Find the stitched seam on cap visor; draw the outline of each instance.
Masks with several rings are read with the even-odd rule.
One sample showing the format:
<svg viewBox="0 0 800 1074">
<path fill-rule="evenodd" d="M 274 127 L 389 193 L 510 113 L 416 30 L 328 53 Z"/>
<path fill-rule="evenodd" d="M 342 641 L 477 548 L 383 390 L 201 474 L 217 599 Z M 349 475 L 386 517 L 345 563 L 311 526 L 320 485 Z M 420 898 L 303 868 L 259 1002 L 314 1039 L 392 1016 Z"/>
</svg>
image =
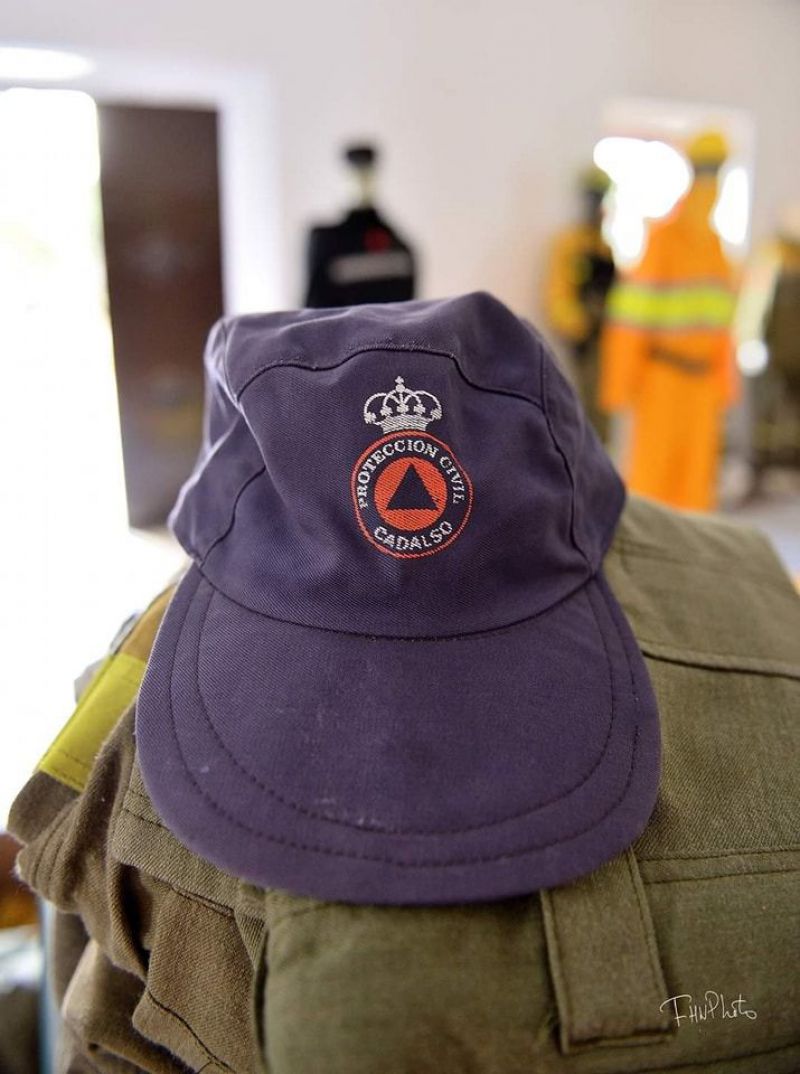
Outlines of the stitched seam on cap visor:
<svg viewBox="0 0 800 1074">
<path fill-rule="evenodd" d="M 196 683 L 204 718 L 215 739 L 226 755 L 242 775 L 258 789 L 276 800 L 282 805 L 310 818 L 353 830 L 370 831 L 391 835 L 429 837 L 465 834 L 494 827 L 529 816 L 561 801 L 575 793 L 591 778 L 600 766 L 606 755 L 616 719 L 616 711 L 612 665 L 608 647 L 599 623 L 592 599 L 587 590 L 587 597 L 598 633 L 603 645 L 611 702 L 611 711 L 604 741 L 598 756 L 589 769 L 572 787 L 558 795 L 518 812 L 463 828 L 449 829 L 421 830 L 394 828 L 372 824 L 356 824 L 312 810 L 282 795 L 266 784 L 246 768 L 230 750 L 219 734 L 209 712 L 209 707 L 203 694 L 198 670 Z M 216 593 L 213 588 L 201 620 L 195 655 L 195 668 L 199 669 L 201 644 L 207 618 Z"/>
<path fill-rule="evenodd" d="M 517 399 L 528 403 L 543 411 L 544 407 L 541 402 L 526 394 L 509 389 L 493 388 L 476 383 L 466 376 L 456 355 L 448 351 L 432 348 L 420 343 L 399 344 L 388 341 L 378 341 L 373 343 L 362 344 L 356 349 L 348 353 L 340 360 L 330 365 L 322 367 L 309 366 L 296 359 L 278 360 L 255 371 L 239 390 L 235 398 L 238 403 L 245 392 L 259 376 L 274 370 L 288 368 L 296 368 L 315 373 L 323 373 L 339 368 L 351 359 L 361 354 L 377 351 L 390 351 L 394 353 L 424 353 L 446 358 L 453 362 L 459 375 L 469 387 L 484 392 Z"/>
<path fill-rule="evenodd" d="M 520 849 L 491 855 L 441 861 L 404 861 L 383 856 L 340 850 L 329 847 L 296 842 L 247 825 L 227 811 L 198 784 L 187 763 L 178 734 L 173 698 L 173 687 L 175 660 L 173 655 L 168 694 L 169 717 L 173 737 L 184 768 L 184 774 L 204 802 L 230 825 L 258 839 L 304 852 L 394 866 L 403 869 L 433 869 L 457 866 L 486 864 L 525 856 L 550 846 L 560 845 L 574 840 L 598 827 L 618 806 L 625 798 L 632 782 L 639 739 L 639 724 L 635 728 L 631 750 L 629 766 L 624 786 L 602 815 L 581 829 L 561 838 L 532 844 Z M 180 647 L 187 617 L 184 613 L 175 653 Z M 623 646 L 629 667 L 630 663 L 627 648 Z M 634 694 L 634 699 L 638 710 L 638 699 Z"/>
</svg>

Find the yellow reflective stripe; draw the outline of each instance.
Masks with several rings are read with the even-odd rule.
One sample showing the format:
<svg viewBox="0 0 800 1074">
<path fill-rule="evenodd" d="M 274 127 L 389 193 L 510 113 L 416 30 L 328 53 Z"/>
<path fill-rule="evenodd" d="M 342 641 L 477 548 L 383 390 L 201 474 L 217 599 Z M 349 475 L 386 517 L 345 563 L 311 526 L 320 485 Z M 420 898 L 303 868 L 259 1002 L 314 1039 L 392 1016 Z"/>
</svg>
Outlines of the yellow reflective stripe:
<svg viewBox="0 0 800 1074">
<path fill-rule="evenodd" d="M 608 315 L 611 320 L 648 330 L 698 328 L 725 328 L 731 323 L 735 302 L 733 294 L 726 287 L 708 284 L 662 287 L 644 284 L 622 283 L 612 290 L 608 305 Z"/>
<path fill-rule="evenodd" d="M 174 591 L 174 586 L 170 586 L 157 596 L 125 635 L 116 650 L 103 660 L 68 721 L 38 765 L 38 769 L 78 791 L 82 790 L 101 746 L 125 711 L 134 700 L 140 686 L 159 625 Z"/>
<path fill-rule="evenodd" d="M 82 790 L 99 749 L 125 710 L 135 698 L 144 674 L 146 661 L 124 652 L 118 652 L 106 658 L 79 702 L 73 714 L 38 765 L 38 769 L 78 791 Z"/>
</svg>

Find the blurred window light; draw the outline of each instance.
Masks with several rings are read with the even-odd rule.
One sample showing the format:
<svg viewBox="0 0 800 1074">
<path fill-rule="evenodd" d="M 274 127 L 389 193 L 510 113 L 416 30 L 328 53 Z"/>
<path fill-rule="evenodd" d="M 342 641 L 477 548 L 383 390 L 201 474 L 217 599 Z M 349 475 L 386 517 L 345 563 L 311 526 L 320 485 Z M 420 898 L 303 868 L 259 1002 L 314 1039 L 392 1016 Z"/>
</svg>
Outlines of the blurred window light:
<svg viewBox="0 0 800 1074">
<path fill-rule="evenodd" d="M 606 240 L 612 248 L 616 262 L 623 265 L 634 262 L 643 250 L 646 230 L 643 215 L 619 199 L 615 191 L 608 196 L 607 211 L 604 221 L 603 232 Z"/>
<path fill-rule="evenodd" d="M 734 165 L 727 169 L 722 178 L 720 192 L 712 217 L 714 226 L 723 241 L 733 247 L 743 248 L 747 242 L 749 223 L 750 197 L 748 176 L 745 167 L 741 165 Z"/>
<path fill-rule="evenodd" d="M 3 326 L 2 370 L 4 410 L 0 430 L 0 584 L 9 627 L 0 630 L 0 646 L 11 672 L 0 679 L 0 824 L 17 789 L 71 711 L 71 683 L 89 661 L 103 653 L 117 625 L 169 575 L 161 548 L 129 534 L 102 239 L 97 116 L 94 100 L 84 93 L 61 89 L 14 89 L 0 92 L 0 140 L 5 154 L 0 176 L 0 302 Z"/>
<path fill-rule="evenodd" d="M 604 231 L 617 259 L 623 266 L 634 262 L 642 252 L 646 231 L 646 221 L 660 218 L 669 213 L 691 185 L 693 173 L 690 164 L 680 152 L 663 141 L 626 137 L 605 137 L 596 144 L 593 156 L 595 164 L 609 175 L 615 187 L 609 199 Z M 743 165 L 734 163 L 723 171 L 718 199 L 712 215 L 712 225 L 734 254 L 743 252 L 748 240 L 750 208 L 750 186 L 747 170 Z"/>
<path fill-rule="evenodd" d="M 24 215 L 27 227 L 46 231 L 55 224 L 69 228 L 74 226 L 64 205 L 73 189 L 93 188 L 99 182 L 100 166 L 95 102 L 89 94 L 73 90 L 41 90 L 14 88 L 0 93 L 0 122 L 4 147 L 14 146 L 14 162 L 9 161 L 0 172 L 0 184 L 5 216 L 12 213 L 17 221 Z"/>
<path fill-rule="evenodd" d="M 644 217 L 653 218 L 664 216 L 687 190 L 691 180 L 691 169 L 684 157 L 675 149 L 662 141 L 633 138 L 609 137 L 601 140 L 594 149 L 594 163 L 609 175 L 624 199 Z"/>
<path fill-rule="evenodd" d="M 595 165 L 607 173 L 615 183 L 619 184 L 624 180 L 625 176 L 633 173 L 637 169 L 641 148 L 643 144 L 642 140 L 628 137 L 607 137 L 600 140 L 594 148 L 593 157 Z"/>
<path fill-rule="evenodd" d="M 36 48 L 3 46 L 0 50 L 0 79 L 6 81 L 28 82 L 33 81 L 64 81 L 78 78 L 91 72 L 94 66 L 90 60 L 78 54 L 62 51 Z"/>
<path fill-rule="evenodd" d="M 753 339 L 741 342 L 737 349 L 737 359 L 739 367 L 743 375 L 753 377 L 759 375 L 767 368 L 769 360 L 769 350 L 764 341 L 757 339 Z"/>
<path fill-rule="evenodd" d="M 593 156 L 595 164 L 609 175 L 614 184 L 614 193 L 611 200 L 604 230 L 618 260 L 623 264 L 631 263 L 641 254 L 645 236 L 645 220 L 664 217 L 689 188 L 692 175 L 690 166 L 681 153 L 663 141 L 624 137 L 605 137 L 596 144 Z"/>
</svg>

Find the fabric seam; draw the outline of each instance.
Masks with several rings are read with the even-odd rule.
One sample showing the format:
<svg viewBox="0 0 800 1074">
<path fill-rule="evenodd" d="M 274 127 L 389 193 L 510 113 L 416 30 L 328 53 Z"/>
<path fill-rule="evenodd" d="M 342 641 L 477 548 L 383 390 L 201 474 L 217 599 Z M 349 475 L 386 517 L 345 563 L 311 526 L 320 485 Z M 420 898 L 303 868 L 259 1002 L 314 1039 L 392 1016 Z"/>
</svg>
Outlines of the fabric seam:
<svg viewBox="0 0 800 1074">
<path fill-rule="evenodd" d="M 556 449 L 561 458 L 571 487 L 570 514 L 570 538 L 573 545 L 579 552 L 586 562 L 590 569 L 594 571 L 593 565 L 577 538 L 576 533 L 576 517 L 575 506 L 577 491 L 576 479 L 565 451 L 555 434 L 547 403 L 547 383 L 548 367 L 543 355 L 541 345 L 537 338 L 540 360 L 540 376 L 543 411 L 549 434 Z"/>
<path fill-rule="evenodd" d="M 627 868 L 633 888 L 642 931 L 642 937 L 647 950 L 648 960 L 652 984 L 656 995 L 663 996 L 662 983 L 659 972 L 660 968 L 657 964 L 657 957 L 652 945 L 652 927 L 648 929 L 643 902 L 643 892 L 637 883 L 632 862 L 633 853 L 629 848 L 624 855 Z"/>
<path fill-rule="evenodd" d="M 583 777 L 568 790 L 557 796 L 517 813 L 467 828 L 420 831 L 361 825 L 357 825 L 310 810 L 275 791 L 247 769 L 231 751 L 220 735 L 210 715 L 198 673 L 196 684 L 204 718 L 216 741 L 239 772 L 257 788 L 286 807 L 314 820 L 323 821 L 350 829 L 370 831 L 388 835 L 423 837 L 438 837 L 452 835 L 462 835 L 495 827 L 521 819 L 564 800 L 575 793 L 590 780 L 600 767 L 606 756 L 616 720 L 616 704 L 611 659 L 606 640 L 597 618 L 591 596 L 587 593 L 587 597 L 603 647 L 607 670 L 610 701 L 610 716 L 603 743 L 597 757 Z M 200 647 L 205 629 L 206 620 L 214 600 L 215 591 L 212 590 L 200 626 L 196 651 L 194 655 L 195 665 L 199 668 Z M 635 701 L 637 696 L 632 688 Z"/>
<path fill-rule="evenodd" d="M 646 857 L 637 853 L 637 861 L 642 862 L 664 862 L 676 860 L 700 860 L 734 856 L 743 856 L 761 854 L 781 853 L 786 852 L 791 853 L 800 851 L 800 844 L 767 848 L 733 849 L 719 852 L 678 854 L 661 857 Z"/>
<path fill-rule="evenodd" d="M 643 638 L 636 638 L 644 656 L 657 662 L 687 667 L 699 670 L 712 670 L 722 673 L 762 676 L 776 678 L 783 678 L 795 681 L 800 679 L 800 664 L 796 667 L 784 665 L 780 662 L 775 666 L 746 666 L 742 663 L 728 665 L 714 662 L 715 658 L 719 661 L 743 661 L 747 659 L 740 654 L 719 653 L 711 651 L 695 650 L 681 650 L 676 647 L 676 655 L 668 655 L 662 650 L 674 648 L 666 643 Z M 766 665 L 766 658 L 756 658 L 764 661 Z"/>
<path fill-rule="evenodd" d="M 363 354 L 378 350 L 390 351 L 394 353 L 424 353 L 446 358 L 453 363 L 458 374 L 469 387 L 487 393 L 517 399 L 544 411 L 542 403 L 525 393 L 511 389 L 491 388 L 471 380 L 463 370 L 459 358 L 451 351 L 430 347 L 425 344 L 411 341 L 405 344 L 400 344 L 390 341 L 375 341 L 360 344 L 335 363 L 322 367 L 310 366 L 296 358 L 275 361 L 253 372 L 238 391 L 231 395 L 238 403 L 247 389 L 261 376 L 273 370 L 289 368 L 297 368 L 313 373 L 324 373 L 339 368 L 353 358 Z"/>
<path fill-rule="evenodd" d="M 684 883 L 694 882 L 699 883 L 711 880 L 722 879 L 736 879 L 743 876 L 761 876 L 800 873 L 800 868 L 791 867 L 783 869 L 748 870 L 734 873 L 710 874 L 704 876 L 690 877 L 685 876 L 653 879 L 648 879 L 647 884 Z"/>
<path fill-rule="evenodd" d="M 656 547 L 632 544 L 624 538 L 615 537 L 608 551 L 608 555 L 622 559 L 628 557 L 660 562 L 688 569 L 698 568 L 707 572 L 722 575 L 729 579 L 732 571 L 739 563 L 732 563 L 727 569 L 697 557 L 689 561 L 662 554 Z M 797 600 L 797 595 L 788 581 L 785 585 L 773 575 L 759 572 L 744 574 L 744 580 L 762 586 L 768 586 L 781 596 L 793 602 Z"/>
<path fill-rule="evenodd" d="M 230 596 L 216 586 L 201 569 L 201 564 L 192 564 L 209 587 L 217 594 L 242 610 L 273 622 L 305 630 L 321 632 L 379 642 L 399 642 L 416 644 L 435 643 L 449 643 L 482 638 L 512 630 L 535 620 L 555 610 L 575 596 L 599 576 L 599 571 L 582 580 L 569 592 L 544 609 L 516 621 L 498 626 L 458 634 L 431 636 L 417 636 L 411 637 L 342 630 L 334 627 L 317 626 L 286 619 L 282 619 L 257 610 Z"/>
<path fill-rule="evenodd" d="M 145 988 L 145 993 L 148 997 L 158 1009 L 174 1018 L 190 1035 L 206 1056 L 208 1060 L 217 1064 L 223 1069 L 231 1074 L 235 1074 L 234 1069 L 214 1054 L 197 1035 L 187 1021 L 175 1011 L 168 1006 L 157 999 L 152 992 L 148 984 Z"/>
<path fill-rule="evenodd" d="M 246 832 L 258 839 L 310 853 L 391 866 L 402 869 L 424 869 L 451 868 L 455 866 L 490 864 L 499 860 L 529 856 L 549 846 L 559 845 L 577 839 L 598 827 L 621 803 L 626 797 L 633 778 L 639 735 L 639 725 L 635 729 L 627 778 L 620 795 L 611 804 L 603 815 L 595 820 L 584 829 L 563 838 L 492 856 L 434 862 L 404 861 L 372 855 L 359 854 L 331 848 L 299 843 L 251 827 L 229 813 L 198 784 L 187 764 L 177 733 L 177 726 L 172 696 L 174 662 L 173 658 L 168 691 L 168 709 L 173 738 L 183 766 L 183 773 L 199 797 L 231 826 Z M 179 648 L 187 617 L 184 612 L 176 648 Z"/>
</svg>

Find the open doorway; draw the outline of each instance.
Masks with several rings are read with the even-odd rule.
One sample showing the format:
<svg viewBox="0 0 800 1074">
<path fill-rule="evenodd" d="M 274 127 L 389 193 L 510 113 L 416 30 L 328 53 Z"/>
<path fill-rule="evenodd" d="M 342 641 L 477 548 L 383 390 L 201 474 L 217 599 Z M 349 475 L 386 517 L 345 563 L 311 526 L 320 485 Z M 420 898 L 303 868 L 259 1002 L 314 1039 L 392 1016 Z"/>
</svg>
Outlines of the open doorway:
<svg viewBox="0 0 800 1074">
<path fill-rule="evenodd" d="M 181 486 L 190 473 L 201 443 L 203 398 L 202 353 L 210 327 L 223 313 L 217 115 L 213 108 L 109 103 L 98 105 L 101 192 L 105 259 L 119 405 L 128 513 L 131 524 L 138 527 L 163 525 Z"/>
<path fill-rule="evenodd" d="M 74 705 L 70 684 L 88 663 L 104 653 L 117 626 L 161 585 L 182 561 L 174 542 L 130 530 L 119 413 L 127 382 L 116 377 L 107 270 L 101 192 L 101 153 L 97 105 L 87 93 L 68 90 L 12 88 L 0 93 L 0 142 L 4 150 L 0 175 L 0 288 L 4 329 L 2 356 L 5 413 L 0 424 L 1 492 L 4 523 L 0 572 L 6 608 L 13 609 L 13 629 L 3 643 L 7 666 L 15 670 L 0 683 L 0 707 L 4 714 L 4 744 L 0 752 L 0 812 L 4 817 L 13 794 Z M 202 337 L 221 305 L 218 245 L 214 294 L 204 305 L 190 289 L 188 300 L 204 325 L 185 347 L 193 368 L 191 446 L 180 458 L 181 471 L 165 469 L 172 486 L 162 499 L 171 498 L 188 471 L 199 440 Z M 172 404 L 188 395 L 174 390 L 176 349 L 171 345 L 165 376 L 158 371 L 160 348 L 157 319 L 140 295 L 134 321 L 147 327 L 148 366 L 162 397 Z M 121 214 L 110 230 L 122 232 L 109 249 L 123 260 L 136 252 Z M 125 357 L 141 370 L 143 349 L 132 359 L 129 345 Z M 134 285 L 120 273 L 125 289 Z"/>
</svg>

